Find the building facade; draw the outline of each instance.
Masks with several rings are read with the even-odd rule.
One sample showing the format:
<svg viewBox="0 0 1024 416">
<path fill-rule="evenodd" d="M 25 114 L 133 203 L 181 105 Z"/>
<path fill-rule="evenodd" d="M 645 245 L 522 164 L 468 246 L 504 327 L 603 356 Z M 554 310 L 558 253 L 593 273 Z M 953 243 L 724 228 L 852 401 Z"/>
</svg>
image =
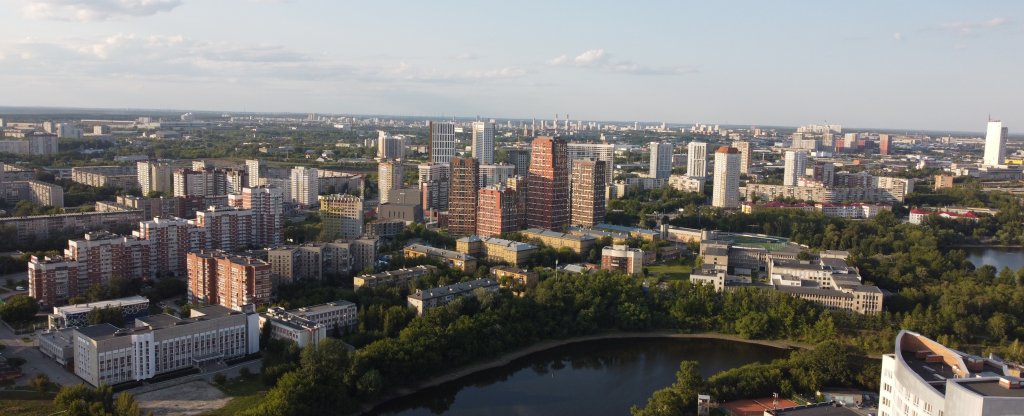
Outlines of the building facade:
<svg viewBox="0 0 1024 416">
<path fill-rule="evenodd" d="M 188 274 L 188 303 L 208 305 L 218 305 L 240 311 L 244 305 L 254 305 L 259 306 L 269 304 L 272 290 L 271 269 L 269 262 L 246 256 L 234 255 L 218 250 L 199 250 L 188 253 L 186 259 Z"/>
<path fill-rule="evenodd" d="M 530 171 L 528 178 L 527 207 L 527 222 L 529 227 L 553 230 L 563 229 L 569 225 L 570 216 L 569 207 L 569 178 L 567 149 L 565 140 L 561 138 L 543 137 L 537 137 L 532 144 Z"/>
<path fill-rule="evenodd" d="M 454 235 L 470 235 L 476 233 L 477 203 L 479 165 L 476 159 L 457 157 L 451 160 L 451 186 L 449 196 L 448 221 L 448 231 Z"/>
<path fill-rule="evenodd" d="M 651 142 L 649 145 L 650 151 L 649 172 L 648 176 L 652 178 L 666 179 L 670 176 L 672 171 L 673 151 L 673 146 L 671 143 L 657 142 Z"/>
<path fill-rule="evenodd" d="M 740 155 L 737 149 L 723 146 L 716 150 L 715 155 L 712 201 L 712 206 L 722 208 L 739 208 L 739 181 Z"/>
<path fill-rule="evenodd" d="M 520 196 L 515 189 L 503 187 L 488 187 L 479 190 L 476 225 L 476 234 L 483 236 L 498 236 L 502 234 L 519 230 L 519 226 L 522 221 L 519 202 Z"/>
<path fill-rule="evenodd" d="M 494 164 L 494 147 L 495 125 L 494 121 L 486 122 L 482 121 L 472 122 L 472 157 L 478 161 L 482 165 Z"/>
<path fill-rule="evenodd" d="M 320 214 L 322 222 L 323 234 L 327 240 L 344 239 L 357 239 L 363 234 L 363 198 L 345 194 L 335 194 L 320 196 Z"/>
<path fill-rule="evenodd" d="M 578 160 L 573 162 L 571 188 L 571 216 L 570 225 L 580 227 L 591 227 L 604 222 L 606 209 L 605 194 L 606 162 L 598 160 Z"/>
<path fill-rule="evenodd" d="M 687 146 L 687 171 L 686 175 L 692 177 L 698 177 L 702 178 L 707 176 L 707 143 L 699 142 L 690 142 Z"/>
</svg>

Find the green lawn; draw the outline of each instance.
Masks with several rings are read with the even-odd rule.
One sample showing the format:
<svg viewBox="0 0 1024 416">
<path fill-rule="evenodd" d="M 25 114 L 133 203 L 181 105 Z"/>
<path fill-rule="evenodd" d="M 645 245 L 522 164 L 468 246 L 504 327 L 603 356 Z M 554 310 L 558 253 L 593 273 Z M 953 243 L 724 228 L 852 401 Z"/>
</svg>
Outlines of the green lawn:
<svg viewBox="0 0 1024 416">
<path fill-rule="evenodd" d="M 665 280 L 683 280 L 688 279 L 690 274 L 692 271 L 692 266 L 689 262 L 685 263 L 674 261 L 666 264 L 662 264 L 647 266 L 646 268 L 652 277 L 659 277 Z"/>
<path fill-rule="evenodd" d="M 255 406 L 260 403 L 268 390 L 262 383 L 256 374 L 244 380 L 236 379 L 229 380 L 225 386 L 219 388 L 228 396 L 233 399 L 224 407 L 216 411 L 205 413 L 204 416 L 231 416 Z"/>
<path fill-rule="evenodd" d="M 0 390 L 0 415 L 9 416 L 38 416 L 49 415 L 58 411 L 52 401 L 54 393 L 44 393 Z"/>
</svg>

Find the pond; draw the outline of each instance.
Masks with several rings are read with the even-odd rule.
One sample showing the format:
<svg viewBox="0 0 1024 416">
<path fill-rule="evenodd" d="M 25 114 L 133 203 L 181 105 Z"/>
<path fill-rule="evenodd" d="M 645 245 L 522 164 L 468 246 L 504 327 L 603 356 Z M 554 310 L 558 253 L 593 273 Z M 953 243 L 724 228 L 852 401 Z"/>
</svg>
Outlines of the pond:
<svg viewBox="0 0 1024 416">
<path fill-rule="evenodd" d="M 702 374 L 706 377 L 718 372 L 753 362 L 765 362 L 788 356 L 788 350 L 740 342 L 710 339 L 637 338 L 588 341 L 558 347 L 523 357 L 505 366 L 483 371 L 385 403 L 373 411 L 376 415 L 422 415 L 441 414 L 464 415 L 558 415 L 575 414 L 598 415 L 626 415 L 632 405 L 643 405 L 654 391 L 673 384 L 681 360 L 699 361 Z"/>
<path fill-rule="evenodd" d="M 976 267 L 980 267 L 984 265 L 990 265 L 995 267 L 998 273 L 1005 265 L 1014 271 L 1024 268 L 1024 248 L 985 247 L 983 248 L 970 248 L 962 249 L 968 254 L 968 260 L 972 262 Z"/>
</svg>

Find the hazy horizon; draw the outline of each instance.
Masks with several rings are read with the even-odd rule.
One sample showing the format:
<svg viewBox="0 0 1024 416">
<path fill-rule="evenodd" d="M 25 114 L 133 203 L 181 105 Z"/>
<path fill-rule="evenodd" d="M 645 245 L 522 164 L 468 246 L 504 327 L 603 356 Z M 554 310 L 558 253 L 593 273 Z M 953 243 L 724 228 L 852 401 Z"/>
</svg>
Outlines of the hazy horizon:
<svg viewBox="0 0 1024 416">
<path fill-rule="evenodd" d="M 1024 96 L 1022 56 L 1015 53 L 1024 37 L 1024 2 L 992 1 L 951 4 L 921 1 L 820 4 L 816 2 L 661 3 L 522 2 L 514 6 L 492 2 L 373 3 L 270 0 L 209 1 L 185 0 L 17 0 L 0 5 L 0 12 L 16 17 L 0 29 L 0 79 L 6 87 L 0 105 L 15 107 L 171 109 L 232 112 L 364 114 L 539 119 L 568 114 L 574 120 L 646 120 L 650 122 L 788 126 L 828 122 L 859 129 L 982 132 L 987 118 L 1002 119 L 1011 131 L 1024 124 L 1018 97 Z"/>
</svg>

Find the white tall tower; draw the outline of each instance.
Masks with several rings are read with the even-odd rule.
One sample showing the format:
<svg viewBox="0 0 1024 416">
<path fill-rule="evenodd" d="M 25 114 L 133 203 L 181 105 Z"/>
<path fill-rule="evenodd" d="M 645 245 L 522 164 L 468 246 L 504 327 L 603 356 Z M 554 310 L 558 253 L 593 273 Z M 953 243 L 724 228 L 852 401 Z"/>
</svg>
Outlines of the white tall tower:
<svg viewBox="0 0 1024 416">
<path fill-rule="evenodd" d="M 318 169 L 299 166 L 292 169 L 290 177 L 291 193 L 292 202 L 306 207 L 318 204 L 319 186 Z"/>
<path fill-rule="evenodd" d="M 451 122 L 434 122 L 429 122 L 430 140 L 430 162 L 449 165 L 456 152 L 456 146 L 455 125 Z"/>
<path fill-rule="evenodd" d="M 673 155 L 673 145 L 670 143 L 652 142 L 649 144 L 650 150 L 650 160 L 649 175 L 651 178 L 666 179 L 671 175 Z"/>
<path fill-rule="evenodd" d="M 783 183 L 786 186 L 796 186 L 800 177 L 804 176 L 806 165 L 806 153 L 802 151 L 785 151 L 785 159 Z"/>
<path fill-rule="evenodd" d="M 702 142 L 690 142 L 687 146 L 687 176 L 692 177 L 707 177 L 707 144 Z"/>
<path fill-rule="evenodd" d="M 1003 127 L 1002 122 L 997 120 L 990 120 L 988 123 L 985 144 L 983 163 L 984 166 L 997 166 L 1002 165 L 1005 161 L 1005 151 L 1006 137 L 1008 133 L 1007 127 Z"/>
<path fill-rule="evenodd" d="M 480 164 L 494 164 L 494 142 L 495 126 L 493 121 L 489 122 L 477 121 L 472 124 L 472 156 L 477 159 Z"/>
<path fill-rule="evenodd" d="M 377 141 L 378 147 L 377 157 L 381 159 L 400 159 L 404 158 L 404 149 L 405 141 L 403 136 L 393 136 L 383 131 L 378 131 L 378 137 Z"/>
<path fill-rule="evenodd" d="M 378 181 L 379 201 L 381 204 L 390 202 L 389 194 L 391 190 L 402 188 L 404 176 L 404 167 L 400 161 L 390 160 L 381 160 L 378 166 Z"/>
<path fill-rule="evenodd" d="M 739 205 L 739 186 L 740 166 L 741 156 L 739 150 L 735 148 L 723 146 L 716 150 L 715 156 L 713 186 L 712 202 L 712 206 L 724 208 L 737 208 Z"/>
</svg>

